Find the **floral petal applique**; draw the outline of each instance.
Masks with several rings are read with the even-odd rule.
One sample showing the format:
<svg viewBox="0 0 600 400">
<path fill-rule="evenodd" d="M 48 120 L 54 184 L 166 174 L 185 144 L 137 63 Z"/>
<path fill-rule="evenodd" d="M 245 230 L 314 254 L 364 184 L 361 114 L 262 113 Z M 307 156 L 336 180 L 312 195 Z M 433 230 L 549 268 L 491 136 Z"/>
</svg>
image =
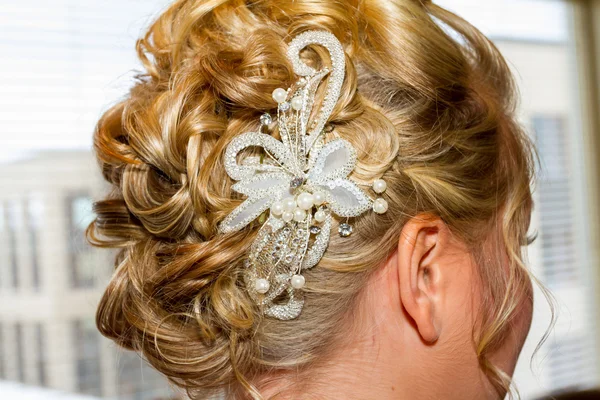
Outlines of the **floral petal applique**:
<svg viewBox="0 0 600 400">
<path fill-rule="evenodd" d="M 279 141 L 270 135 L 254 132 L 249 132 L 240 135 L 231 141 L 226 150 L 224 159 L 226 172 L 234 180 L 239 181 L 245 178 L 249 178 L 259 170 L 263 169 L 276 170 L 281 167 L 270 165 L 239 164 L 237 158 L 238 154 L 243 150 L 250 147 L 262 147 L 268 155 L 270 155 L 280 164 L 285 166 L 290 163 L 291 156 L 285 146 Z"/>
<path fill-rule="evenodd" d="M 251 177 L 242 180 L 232 186 L 232 190 L 250 197 L 254 197 L 261 196 L 265 194 L 269 194 L 274 195 L 279 193 L 284 189 L 289 187 L 292 176 L 285 172 L 280 171 L 276 172 L 272 172 L 258 173 Z"/>
<path fill-rule="evenodd" d="M 273 197 L 265 193 L 263 196 L 255 197 L 251 197 L 247 199 L 230 214 L 219 224 L 219 228 L 222 233 L 229 233 L 238 231 L 246 226 L 271 206 L 274 201 Z"/>
<path fill-rule="evenodd" d="M 339 178 L 325 183 L 328 193 L 328 200 L 329 206 L 334 213 L 341 217 L 355 217 L 360 215 L 370 209 L 373 203 L 371 199 L 360 187 L 350 180 L 343 178 Z"/>
<path fill-rule="evenodd" d="M 219 224 L 219 230 L 223 233 L 228 233 L 237 231 L 242 229 L 268 209 L 276 202 L 287 197 L 294 197 L 289 186 L 289 178 L 283 178 L 284 175 L 288 175 L 280 172 L 281 176 L 280 185 L 264 190 L 252 191 L 249 197 Z M 247 190 L 248 186 L 244 187 L 237 187 L 241 190 Z M 234 188 L 236 185 L 245 183 L 245 180 L 231 187 Z M 256 181 L 261 181 L 261 177 Z M 271 225 L 276 226 L 272 222 Z M 276 228 L 279 229 L 281 225 Z"/>
<path fill-rule="evenodd" d="M 340 178 L 345 178 L 351 173 L 355 166 L 357 158 L 356 153 L 350 143 L 343 139 L 335 139 L 324 145 L 316 157 L 314 164 L 309 173 L 309 180 L 314 183 L 319 184 L 323 184 L 328 181 Z"/>
</svg>

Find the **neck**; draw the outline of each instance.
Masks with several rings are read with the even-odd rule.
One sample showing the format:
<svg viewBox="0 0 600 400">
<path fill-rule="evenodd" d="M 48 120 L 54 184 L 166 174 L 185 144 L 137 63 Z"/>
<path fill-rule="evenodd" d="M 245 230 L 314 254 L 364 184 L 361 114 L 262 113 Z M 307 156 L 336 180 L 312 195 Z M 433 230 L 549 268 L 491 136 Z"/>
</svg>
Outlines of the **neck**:
<svg viewBox="0 0 600 400">
<path fill-rule="evenodd" d="M 436 397 L 423 397 L 421 385 L 425 382 L 431 385 L 422 369 L 417 366 L 419 357 L 414 355 L 405 341 L 411 334 L 399 327 L 407 323 L 394 318 L 394 305 L 379 303 L 376 307 L 368 306 L 372 300 L 386 298 L 376 294 L 381 288 L 375 287 L 366 291 L 364 301 L 358 302 L 366 307 L 359 306 L 353 316 L 353 320 L 361 322 L 353 327 L 339 328 L 344 332 L 352 332 L 352 335 L 345 336 L 338 343 L 335 350 L 324 359 L 309 367 L 302 369 L 306 372 L 289 372 L 277 377 L 273 377 L 269 384 L 261 386 L 261 392 L 266 400 L 311 400 L 315 399 L 324 400 L 344 399 L 351 400 L 398 400 Z M 390 282 L 389 278 L 383 277 L 379 282 Z M 373 313 L 374 308 L 379 312 Z"/>
<path fill-rule="evenodd" d="M 399 352 L 395 354 L 396 361 L 387 358 L 392 353 L 388 351 L 382 351 L 375 335 L 350 346 L 345 346 L 324 361 L 319 362 L 318 366 L 307 368 L 307 372 L 302 374 L 288 373 L 275 379 L 261 390 L 265 399 L 274 400 L 307 400 L 311 399 L 328 400 L 346 399 L 351 400 L 363 400 L 367 399 L 390 400 L 415 398 L 408 395 L 404 386 L 406 382 L 405 377 L 398 370 L 398 360 Z"/>
</svg>

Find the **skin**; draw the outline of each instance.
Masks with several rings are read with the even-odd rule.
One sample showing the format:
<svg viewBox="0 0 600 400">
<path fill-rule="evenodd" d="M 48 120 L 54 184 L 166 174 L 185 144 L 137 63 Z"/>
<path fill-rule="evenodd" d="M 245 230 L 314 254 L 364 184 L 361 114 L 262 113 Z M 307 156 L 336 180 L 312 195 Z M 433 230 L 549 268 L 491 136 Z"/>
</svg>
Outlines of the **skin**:
<svg viewBox="0 0 600 400">
<path fill-rule="evenodd" d="M 378 400 L 407 399 L 414 400 L 445 399 L 475 400 L 498 399 L 505 397 L 495 391 L 479 366 L 473 341 L 473 332 L 480 289 L 475 262 L 463 242 L 452 236 L 446 225 L 439 219 L 425 219 L 418 216 L 407 222 L 399 238 L 397 250 L 370 280 L 360 307 L 355 316 L 353 335 L 321 364 L 311 369 L 310 378 L 297 376 L 280 377 L 269 387 L 263 387 L 261 391 L 265 399 L 317 399 Z M 512 375 L 531 323 L 532 307 L 531 302 L 523 304 L 512 324 L 510 334 L 492 356 L 492 361 L 508 375 Z"/>
</svg>

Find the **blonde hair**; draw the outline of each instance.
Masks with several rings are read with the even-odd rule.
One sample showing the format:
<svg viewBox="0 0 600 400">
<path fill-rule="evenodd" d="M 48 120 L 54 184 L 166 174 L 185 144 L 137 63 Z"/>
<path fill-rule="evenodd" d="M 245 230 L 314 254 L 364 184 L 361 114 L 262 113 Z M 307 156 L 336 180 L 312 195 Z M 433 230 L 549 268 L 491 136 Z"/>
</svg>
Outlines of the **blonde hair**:
<svg viewBox="0 0 600 400">
<path fill-rule="evenodd" d="M 127 97 L 104 114 L 95 132 L 95 148 L 105 179 L 112 184 L 112 193 L 95 205 L 97 219 L 89 226 L 88 237 L 94 245 L 119 249 L 113 277 L 99 305 L 96 321 L 101 332 L 121 345 L 140 352 L 154 367 L 197 399 L 225 391 L 232 398 L 262 398 L 255 385 L 268 373 L 296 370 L 322 359 L 340 340 L 340 325 L 350 326 L 357 299 L 371 273 L 393 252 L 405 221 L 424 212 L 439 216 L 477 255 L 485 293 L 478 322 L 473 331 L 480 365 L 501 393 L 509 389 L 510 379 L 487 358 L 503 338 L 529 283 L 520 248 L 526 244 L 532 203 L 530 188 L 534 158 L 531 145 L 514 118 L 514 85 L 506 62 L 492 43 L 469 23 L 429 1 L 409 0 L 316 1 L 284 0 L 179 0 L 163 12 L 136 46 L 145 70 Z M 257 130 L 259 115 L 273 109 L 272 90 L 289 85 L 295 77 L 286 56 L 286 43 L 297 34 L 310 29 L 329 30 L 341 40 L 346 50 L 347 72 L 340 100 L 330 120 L 336 134 L 350 141 L 359 152 L 359 162 L 352 178 L 364 184 L 382 176 L 388 183 L 389 210 L 384 216 L 368 213 L 354 220 L 355 232 L 350 238 L 333 237 L 324 258 L 317 267 L 307 272 L 306 304 L 300 318 L 286 322 L 263 318 L 241 283 L 244 258 L 257 231 L 257 223 L 232 234 L 219 234 L 216 225 L 244 199 L 233 191 L 223 165 L 224 148 L 240 133 Z M 313 47 L 303 54 L 313 64 L 329 62 L 323 48 Z M 499 220 L 502 238 L 489 241 Z M 508 275 L 499 255 L 508 253 Z"/>
</svg>

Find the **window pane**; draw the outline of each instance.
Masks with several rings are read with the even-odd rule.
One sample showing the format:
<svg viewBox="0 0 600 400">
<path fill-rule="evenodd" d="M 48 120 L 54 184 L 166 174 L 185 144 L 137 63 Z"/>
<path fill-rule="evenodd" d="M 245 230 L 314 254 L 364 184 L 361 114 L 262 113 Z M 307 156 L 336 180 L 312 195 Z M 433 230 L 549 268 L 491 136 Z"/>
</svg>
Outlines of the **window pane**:
<svg viewBox="0 0 600 400">
<path fill-rule="evenodd" d="M 21 322 L 14 324 L 14 334 L 16 354 L 15 360 L 17 373 L 16 377 L 17 381 L 21 382 L 25 382 L 25 362 L 23 333 L 23 326 Z"/>
<path fill-rule="evenodd" d="M 77 371 L 77 382 L 78 392 L 100 396 L 102 393 L 102 383 L 101 385 L 102 372 L 100 366 L 100 337 L 93 320 L 88 319 L 84 320 L 78 320 L 73 322 L 73 337 L 75 341 L 75 348 Z"/>
<path fill-rule="evenodd" d="M 36 349 L 37 361 L 36 370 L 37 368 L 37 383 L 42 386 L 47 386 L 46 363 L 47 361 L 45 356 L 46 352 L 45 330 L 43 325 L 40 323 L 36 323 L 34 332 L 35 341 L 34 345 Z"/>
<path fill-rule="evenodd" d="M 67 197 L 67 205 L 69 216 L 69 236 L 68 240 L 70 255 L 71 279 L 71 285 L 76 288 L 93 287 L 95 282 L 96 267 L 97 261 L 96 255 L 97 251 L 88 244 L 85 237 L 85 230 L 94 218 L 92 207 L 92 199 L 87 195 L 76 195 Z"/>
<path fill-rule="evenodd" d="M 27 213 L 26 217 L 27 221 L 27 228 L 29 239 L 29 250 L 31 265 L 31 284 L 34 289 L 39 290 L 41 285 L 39 253 L 39 240 L 40 230 L 43 223 L 42 219 L 43 211 L 43 200 L 33 196 L 26 199 L 26 203 Z"/>
<path fill-rule="evenodd" d="M 13 200 L 8 202 L 8 206 L 6 209 L 6 215 L 8 234 L 8 247 L 10 250 L 10 275 L 12 288 L 17 289 L 20 285 L 19 254 L 20 245 L 17 241 L 18 233 L 20 229 L 22 213 L 21 204 L 17 201 Z"/>
</svg>

